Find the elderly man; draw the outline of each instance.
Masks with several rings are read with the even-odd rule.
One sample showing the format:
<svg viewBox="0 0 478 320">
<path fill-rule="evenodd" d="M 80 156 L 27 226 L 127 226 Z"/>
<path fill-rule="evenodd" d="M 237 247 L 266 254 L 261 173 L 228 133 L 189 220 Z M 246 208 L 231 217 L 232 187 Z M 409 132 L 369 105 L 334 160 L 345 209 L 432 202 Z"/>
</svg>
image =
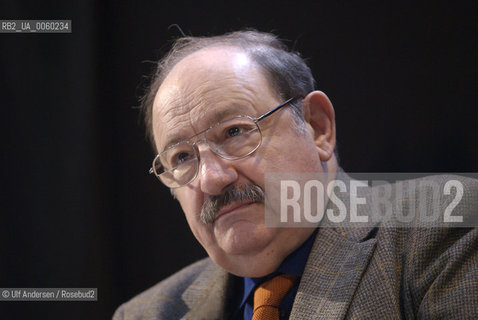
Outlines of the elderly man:
<svg viewBox="0 0 478 320">
<path fill-rule="evenodd" d="M 322 224 L 272 227 L 265 223 L 266 173 L 316 173 L 324 184 L 337 179 L 350 180 L 339 168 L 334 151 L 336 142 L 334 110 L 329 98 L 321 91 L 314 91 L 314 81 L 311 72 L 299 55 L 289 51 L 274 35 L 250 31 L 203 38 L 186 38 L 178 40 L 168 55 L 162 59 L 144 102 L 146 124 L 157 155 L 153 162 L 152 170 L 165 185 L 169 187 L 181 205 L 193 234 L 210 256 L 182 270 L 121 306 L 115 314 L 114 319 L 314 319 L 453 318 L 469 319 L 478 317 L 478 233 L 476 228 L 384 228 L 377 224 L 358 227 L 337 225 L 326 227 Z M 472 192 L 465 192 L 466 203 L 463 215 L 477 206 L 476 183 L 469 179 L 463 182 Z M 325 196 L 323 205 L 329 208 L 334 204 Z"/>
</svg>

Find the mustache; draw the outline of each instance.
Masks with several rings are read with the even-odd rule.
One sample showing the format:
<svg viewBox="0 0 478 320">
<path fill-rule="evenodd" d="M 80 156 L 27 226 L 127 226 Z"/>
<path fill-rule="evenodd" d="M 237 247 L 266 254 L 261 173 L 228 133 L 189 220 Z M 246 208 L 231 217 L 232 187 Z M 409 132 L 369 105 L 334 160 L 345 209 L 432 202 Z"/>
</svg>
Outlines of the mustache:
<svg viewBox="0 0 478 320">
<path fill-rule="evenodd" d="M 217 214 L 221 209 L 223 207 L 234 202 L 251 201 L 256 202 L 263 203 L 265 198 L 265 194 L 262 188 L 256 185 L 252 184 L 248 185 L 242 184 L 244 185 L 236 185 L 227 190 L 222 194 L 209 197 L 203 204 L 201 209 L 200 218 L 203 223 L 207 225 L 214 222 Z"/>
</svg>

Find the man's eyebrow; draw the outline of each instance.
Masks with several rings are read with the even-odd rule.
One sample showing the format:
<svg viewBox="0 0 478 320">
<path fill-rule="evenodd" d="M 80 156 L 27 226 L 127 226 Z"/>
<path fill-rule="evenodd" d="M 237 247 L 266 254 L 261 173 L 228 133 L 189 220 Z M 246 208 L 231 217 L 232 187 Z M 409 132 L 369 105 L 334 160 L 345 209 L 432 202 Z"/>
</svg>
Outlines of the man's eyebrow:
<svg viewBox="0 0 478 320">
<path fill-rule="evenodd" d="M 253 117 L 255 116 L 250 114 L 251 110 L 243 105 L 236 105 L 231 107 L 223 109 L 214 113 L 210 118 L 210 122 L 209 126 L 196 134 L 188 137 L 184 137 L 171 135 L 170 137 L 166 139 L 166 143 L 163 149 L 158 153 L 160 153 L 177 144 L 181 142 L 186 141 L 192 138 L 197 135 L 202 133 L 219 122 L 230 119 L 236 116 L 243 115 L 247 115 Z"/>
<path fill-rule="evenodd" d="M 230 119 L 236 116 L 243 115 L 254 117 L 254 115 L 251 115 L 251 109 L 250 109 L 243 105 L 236 105 L 231 107 L 223 109 L 214 113 L 211 118 L 211 122 L 210 126 L 212 126 L 218 123 L 219 122 Z"/>
<path fill-rule="evenodd" d="M 160 149 L 162 150 L 158 152 L 161 153 L 171 147 L 183 141 L 189 140 L 181 137 L 170 137 L 172 138 L 168 138 L 166 142 L 167 142 L 164 148 Z"/>
</svg>

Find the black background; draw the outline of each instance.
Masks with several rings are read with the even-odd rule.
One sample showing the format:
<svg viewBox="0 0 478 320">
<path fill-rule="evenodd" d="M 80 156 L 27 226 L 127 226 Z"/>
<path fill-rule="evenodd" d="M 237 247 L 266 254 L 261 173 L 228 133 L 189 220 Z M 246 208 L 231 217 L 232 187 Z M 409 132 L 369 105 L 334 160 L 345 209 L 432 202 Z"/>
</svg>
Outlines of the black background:
<svg viewBox="0 0 478 320">
<path fill-rule="evenodd" d="M 167 26 L 176 23 L 189 35 L 212 35 L 247 27 L 274 32 L 299 51 L 309 62 L 320 89 L 327 93 L 335 106 L 341 164 L 349 172 L 478 172 L 476 89 L 477 83 L 477 2 L 422 2 L 356 1 L 352 2 L 294 1 L 238 1 L 234 2 L 170 1 L 120 2 L 12 1 L 0 4 L 0 19 L 72 19 L 73 34 L 0 34 L 0 102 L 2 115 L 0 257 L 0 287 L 97 287 L 98 302 L 0 302 L 0 318 L 5 319 L 108 319 L 119 304 L 205 254 L 191 234 L 179 207 L 155 178 L 147 174 L 153 155 L 145 138 L 136 107 L 145 75 L 150 74 L 153 65 L 147 61 L 155 60 L 169 48 L 169 40 L 178 36 L 179 30 Z"/>
</svg>

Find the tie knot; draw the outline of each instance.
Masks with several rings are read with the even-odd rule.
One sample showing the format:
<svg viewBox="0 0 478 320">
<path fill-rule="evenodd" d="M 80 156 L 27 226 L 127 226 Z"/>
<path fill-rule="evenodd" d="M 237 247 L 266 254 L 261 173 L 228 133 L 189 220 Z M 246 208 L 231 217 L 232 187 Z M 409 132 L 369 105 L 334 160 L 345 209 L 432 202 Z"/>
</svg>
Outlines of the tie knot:
<svg viewBox="0 0 478 320">
<path fill-rule="evenodd" d="M 263 283 L 255 290 L 254 295 L 254 315 L 258 309 L 263 308 L 278 308 L 280 304 L 285 297 L 287 293 L 294 285 L 298 277 L 288 274 L 282 274 L 271 279 Z"/>
</svg>

